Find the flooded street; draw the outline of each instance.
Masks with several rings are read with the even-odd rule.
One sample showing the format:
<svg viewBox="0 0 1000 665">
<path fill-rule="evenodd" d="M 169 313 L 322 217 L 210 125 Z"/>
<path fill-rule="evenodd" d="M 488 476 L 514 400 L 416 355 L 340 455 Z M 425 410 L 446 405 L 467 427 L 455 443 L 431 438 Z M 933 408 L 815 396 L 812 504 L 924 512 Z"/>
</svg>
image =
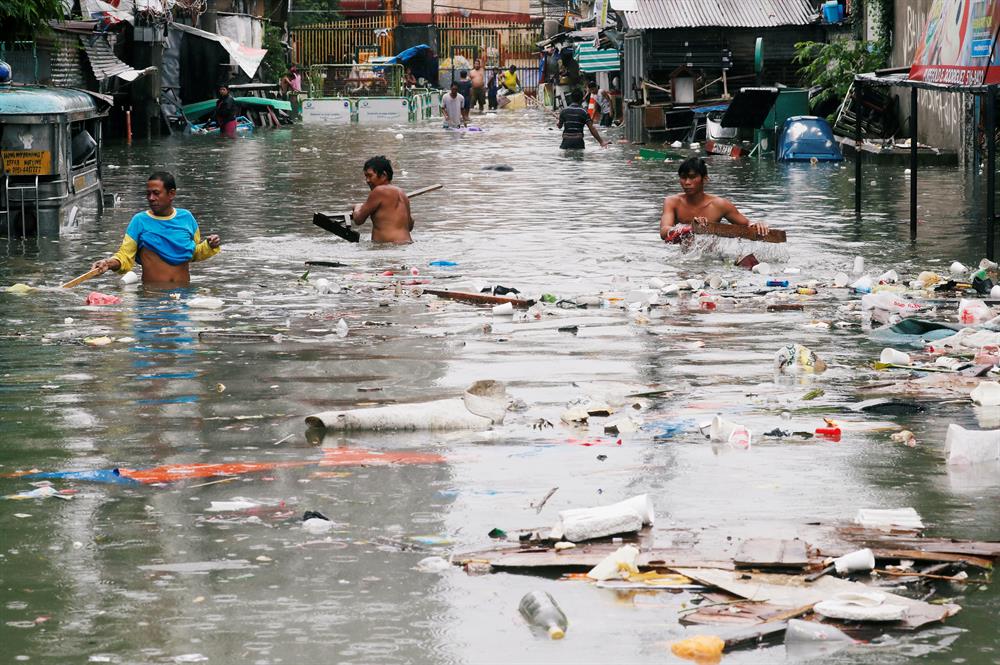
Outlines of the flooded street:
<svg viewBox="0 0 1000 665">
<path fill-rule="evenodd" d="M 550 527 L 560 510 L 606 504 L 649 492 L 658 513 L 653 538 L 661 546 L 760 536 L 793 537 L 799 524 L 853 519 L 859 508 L 916 508 L 934 536 L 1000 540 L 1000 467 L 945 467 L 944 436 L 949 422 L 979 428 L 1000 427 L 1000 407 L 974 407 L 966 400 L 923 399 L 924 414 L 882 417 L 846 408 L 874 396 L 864 386 L 888 376 L 871 368 L 884 344 L 871 339 L 858 311 L 841 309 L 861 296 L 824 286 L 862 255 L 872 277 L 892 267 L 907 281 L 926 269 L 946 274 L 953 260 L 976 266 L 986 250 L 978 206 L 982 180 L 951 166 L 920 171 L 921 239 L 909 243 L 906 177 L 901 168 L 866 166 L 864 216 L 853 216 L 853 164 L 809 166 L 711 157 L 709 191 L 731 199 L 748 217 L 787 231 L 791 282 L 820 281 L 803 311 L 768 312 L 759 303 L 702 310 L 687 291 L 642 314 L 614 306 L 554 312 L 539 322 L 513 323 L 482 308 L 414 293 L 409 281 L 429 280 L 432 288 L 515 287 L 528 298 L 547 293 L 565 298 L 642 289 L 656 276 L 668 283 L 715 274 L 737 284 L 726 292 L 750 296 L 765 280 L 711 254 L 684 254 L 657 236 L 663 195 L 677 192 L 676 164 L 636 161 L 637 147 L 618 143 L 569 157 L 547 119 L 535 110 L 476 117 L 482 132 L 445 132 L 436 124 L 381 128 L 293 127 L 231 141 L 191 137 L 106 147 L 106 191 L 122 193 L 123 202 L 70 238 L 0 244 L 0 283 L 55 287 L 116 250 L 131 215 L 144 208 L 145 179 L 152 170 L 170 169 L 178 180 L 177 206 L 194 212 L 203 234 L 221 234 L 223 253 L 193 267 L 191 287 L 171 292 L 120 286 L 110 273 L 75 289 L 0 295 L 0 496 L 32 489 L 15 471 L 89 471 L 200 463 L 265 465 L 225 483 L 206 478 L 134 485 L 54 479 L 55 488 L 77 490 L 71 498 L 0 501 L 0 661 L 42 663 L 652 663 L 677 662 L 668 645 L 679 637 L 722 630 L 677 623 L 694 593 L 620 592 L 550 576 L 418 572 L 424 557 L 492 547 L 489 531 Z M 936 595 L 963 606 L 959 615 L 915 633 L 895 631 L 816 663 L 1000 663 L 1000 587 L 943 584 Z M 319 411 L 454 397 L 479 378 L 500 380 L 526 407 L 489 432 L 307 433 L 303 417 Z M 445 188 L 413 200 L 414 245 L 389 248 L 347 244 L 310 223 L 314 210 L 344 210 L 367 195 L 361 164 L 378 153 L 390 157 L 405 191 L 440 182 Z M 644 430 L 612 437 L 596 418 L 589 429 L 559 422 L 569 403 L 592 395 L 658 389 L 672 393 L 640 400 Z M 570 620 L 565 640 L 551 641 L 532 634 L 517 611 L 520 598 L 533 588 L 551 592 Z M 705 422 L 718 412 L 755 431 L 749 452 L 712 444 L 694 427 L 657 440 L 658 423 Z M 779 375 L 774 353 L 793 342 L 814 349 L 831 367 L 823 374 Z M 762 438 L 771 429 L 813 432 L 826 415 L 846 426 L 841 441 Z M 724 655 L 724 663 L 803 662 L 779 645 Z M 358 464 L 365 451 L 419 453 L 414 463 Z M 335 523 L 327 534 L 307 533 L 301 515 L 317 510 Z M 893 442 L 879 424 L 912 428 L 919 443 L 914 449 Z M 90 289 L 122 296 L 123 306 L 89 307 L 82 303 Z M 206 330 L 280 335 L 278 341 L 198 335 Z M 223 299 L 219 311 L 188 307 L 197 295 Z M 213 510 L 213 502 L 251 501 L 253 508 Z M 956 301 L 929 317 L 956 322 Z M 105 334 L 116 342 L 88 347 L 81 339 Z M 538 513 L 533 506 L 553 487 L 559 487 Z M 318 293 L 319 278 L 330 280 L 335 293 Z M 343 267 L 306 267 L 315 260 L 343 263 Z M 801 397 L 818 387 L 826 394 L 807 402 Z M 346 338 L 335 333 L 341 318 L 350 326 Z M 481 170 L 504 163 L 512 172 Z"/>
</svg>

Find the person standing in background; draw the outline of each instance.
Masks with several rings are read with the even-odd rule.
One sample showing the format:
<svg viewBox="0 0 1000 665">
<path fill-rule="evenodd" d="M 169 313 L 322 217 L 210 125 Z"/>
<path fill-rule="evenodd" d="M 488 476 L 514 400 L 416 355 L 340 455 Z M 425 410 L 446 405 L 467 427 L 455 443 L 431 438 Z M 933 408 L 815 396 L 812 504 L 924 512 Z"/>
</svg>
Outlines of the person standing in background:
<svg viewBox="0 0 1000 665">
<path fill-rule="evenodd" d="M 232 138 L 236 138 L 237 118 L 239 110 L 236 102 L 229 93 L 229 87 L 225 84 L 221 84 L 218 89 L 218 93 L 219 97 L 216 104 L 215 113 L 215 120 L 220 130 L 220 134 L 227 137 Z"/>
</svg>

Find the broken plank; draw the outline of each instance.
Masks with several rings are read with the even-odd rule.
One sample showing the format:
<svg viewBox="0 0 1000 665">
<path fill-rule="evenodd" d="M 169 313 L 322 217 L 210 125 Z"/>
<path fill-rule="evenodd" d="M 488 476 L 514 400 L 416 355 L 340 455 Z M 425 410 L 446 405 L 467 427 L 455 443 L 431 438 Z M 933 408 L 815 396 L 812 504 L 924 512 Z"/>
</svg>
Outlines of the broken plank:
<svg viewBox="0 0 1000 665">
<path fill-rule="evenodd" d="M 549 548 L 538 548 L 526 549 L 511 547 L 455 554 L 452 559 L 455 564 L 461 566 L 470 561 L 486 563 L 497 569 L 563 568 L 570 569 L 590 569 L 619 548 L 621 543 L 605 543 L 583 544 L 571 549 L 559 551 Z M 715 560 L 686 548 L 654 548 L 641 552 L 637 560 L 639 568 L 672 569 L 676 566 L 702 566 L 720 569 L 733 569 L 732 561 L 722 559 L 722 552 Z"/>
<path fill-rule="evenodd" d="M 751 538 L 743 541 L 734 559 L 736 567 L 767 568 L 806 568 L 810 563 L 806 542 L 799 540 L 789 540 L 769 538 Z"/>
<path fill-rule="evenodd" d="M 937 552 L 929 552 L 921 550 L 901 549 L 896 550 L 876 549 L 872 551 L 876 559 L 911 559 L 917 561 L 931 561 L 940 562 L 963 563 L 987 570 L 993 568 L 993 563 L 991 559 L 968 555 Z"/>
<path fill-rule="evenodd" d="M 738 238 L 774 243 L 786 243 L 786 233 L 782 230 L 772 229 L 763 235 L 759 234 L 754 227 L 724 223 L 695 223 L 691 225 L 692 233 L 714 235 L 719 237 Z"/>
<path fill-rule="evenodd" d="M 848 592 L 866 592 L 872 589 L 866 585 L 828 576 L 822 578 L 811 584 L 806 584 L 800 575 L 788 575 L 772 573 L 747 573 L 743 571 L 715 570 L 677 567 L 674 571 L 701 583 L 717 587 L 740 597 L 789 608 L 796 608 L 826 600 L 838 594 Z M 899 624 L 906 628 L 916 628 L 928 623 L 941 621 L 962 609 L 955 604 L 935 605 L 885 592 L 887 602 L 907 606 L 907 615 Z"/>
<path fill-rule="evenodd" d="M 526 309 L 532 306 L 535 301 L 499 296 L 434 289 L 423 289 L 424 293 L 447 299 L 450 299 L 474 304 L 497 305 L 510 303 L 514 307 Z"/>
</svg>

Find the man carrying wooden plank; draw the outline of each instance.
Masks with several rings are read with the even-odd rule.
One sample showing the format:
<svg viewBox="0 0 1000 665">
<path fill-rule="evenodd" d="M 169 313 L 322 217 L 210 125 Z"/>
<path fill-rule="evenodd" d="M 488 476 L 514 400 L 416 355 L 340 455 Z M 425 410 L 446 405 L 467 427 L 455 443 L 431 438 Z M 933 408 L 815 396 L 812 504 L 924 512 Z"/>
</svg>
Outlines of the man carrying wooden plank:
<svg viewBox="0 0 1000 665">
<path fill-rule="evenodd" d="M 390 162 L 385 156 L 375 156 L 366 161 L 363 168 L 365 179 L 371 191 L 365 202 L 354 206 L 351 216 L 354 225 L 360 225 L 370 217 L 372 221 L 372 241 L 376 243 L 385 243 L 404 244 L 412 242 L 411 232 L 414 226 L 409 198 L 403 190 L 391 184 L 393 170 Z"/>
<path fill-rule="evenodd" d="M 681 163 L 678 173 L 683 193 L 667 196 L 664 200 L 660 224 L 660 236 L 666 243 L 678 243 L 691 229 L 676 225 L 715 224 L 724 219 L 733 225 L 751 227 L 759 236 L 766 236 L 769 230 L 767 224 L 750 222 L 730 201 L 721 197 L 709 194 L 704 191 L 705 183 L 708 179 L 708 170 L 704 159 L 693 157 Z"/>
</svg>

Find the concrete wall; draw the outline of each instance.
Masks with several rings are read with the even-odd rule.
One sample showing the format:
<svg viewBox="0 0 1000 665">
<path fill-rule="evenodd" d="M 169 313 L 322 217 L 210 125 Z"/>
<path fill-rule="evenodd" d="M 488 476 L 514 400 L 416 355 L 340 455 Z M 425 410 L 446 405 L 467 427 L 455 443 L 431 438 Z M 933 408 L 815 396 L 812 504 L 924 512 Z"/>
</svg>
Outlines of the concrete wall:
<svg viewBox="0 0 1000 665">
<path fill-rule="evenodd" d="M 971 98 L 967 95 L 958 93 L 942 93 L 920 90 L 918 94 L 919 117 L 918 134 L 920 141 L 939 148 L 963 152 L 963 129 L 965 125 L 966 107 Z M 928 11 L 934 0 L 895 0 L 895 27 L 893 35 L 893 49 L 890 62 L 891 67 L 911 66 L 916 45 L 922 37 Z M 909 100 L 909 90 L 893 89 L 893 93 L 899 96 L 901 115 L 901 131 L 908 136 Z"/>
</svg>

